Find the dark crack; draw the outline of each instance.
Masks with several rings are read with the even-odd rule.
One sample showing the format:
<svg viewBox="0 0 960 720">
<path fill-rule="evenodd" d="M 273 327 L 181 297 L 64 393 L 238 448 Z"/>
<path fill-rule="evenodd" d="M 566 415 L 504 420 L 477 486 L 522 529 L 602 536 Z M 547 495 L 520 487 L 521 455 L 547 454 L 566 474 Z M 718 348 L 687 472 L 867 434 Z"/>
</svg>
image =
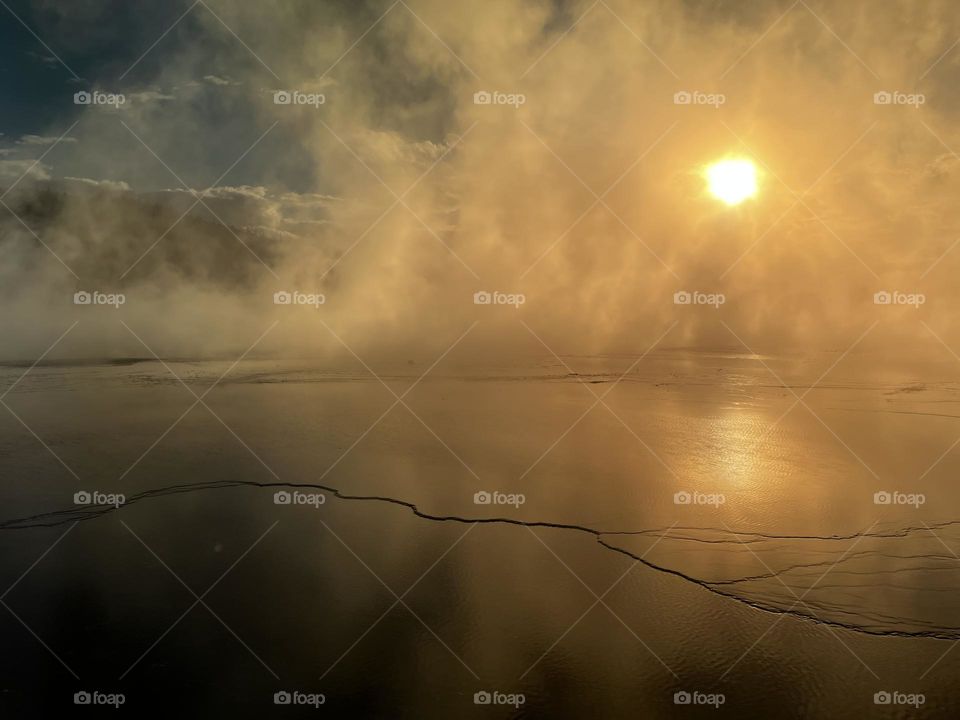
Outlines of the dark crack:
<svg viewBox="0 0 960 720">
<path fill-rule="evenodd" d="M 746 545 L 777 540 L 830 542 L 839 541 L 855 541 L 861 538 L 900 538 L 960 524 L 960 519 L 890 530 L 863 531 L 840 535 L 806 535 L 739 532 L 725 528 L 678 526 L 630 530 L 605 530 L 573 523 L 524 520 L 505 517 L 471 517 L 435 514 L 423 511 L 415 503 L 387 496 L 350 494 L 335 487 L 316 483 L 297 483 L 242 481 L 219 481 L 215 482 L 178 485 L 148 490 L 128 497 L 120 508 L 112 506 L 80 506 L 0 522 L 0 530 L 19 530 L 86 521 L 116 512 L 124 507 L 145 500 L 179 494 L 238 487 L 275 488 L 298 488 L 323 491 L 340 500 L 385 503 L 408 509 L 415 516 L 428 521 L 467 524 L 497 524 L 570 531 L 590 535 L 605 549 L 622 555 L 652 570 L 676 577 L 712 593 L 762 611 L 845 629 L 867 635 L 955 640 L 960 638 L 960 628 L 935 627 L 923 620 L 909 619 L 913 625 L 927 625 L 931 629 L 877 629 L 850 621 L 813 615 L 812 607 L 838 614 L 891 623 L 903 623 L 905 618 L 863 611 L 852 613 L 841 606 L 833 606 L 817 600 L 798 599 L 793 595 L 781 600 L 790 606 L 782 607 L 772 601 L 735 592 L 732 588 L 746 583 L 777 579 L 792 570 L 831 567 L 855 558 L 873 555 L 901 559 L 934 559 L 957 560 L 955 556 L 929 554 L 913 555 L 892 555 L 866 550 L 842 556 L 840 561 L 825 560 L 807 563 L 798 563 L 764 573 L 719 580 L 707 580 L 678 569 L 659 564 L 638 553 L 612 543 L 609 539 L 618 536 L 644 536 L 695 543 Z M 734 535 L 733 539 L 696 537 L 690 532 Z M 899 570 L 859 572 L 846 570 L 836 573 L 872 575 L 878 572 L 895 573 Z M 817 589 L 842 586 L 814 584 Z M 792 588 L 785 583 L 781 586 L 792 592 Z M 911 568 L 926 570 L 943 568 Z"/>
</svg>

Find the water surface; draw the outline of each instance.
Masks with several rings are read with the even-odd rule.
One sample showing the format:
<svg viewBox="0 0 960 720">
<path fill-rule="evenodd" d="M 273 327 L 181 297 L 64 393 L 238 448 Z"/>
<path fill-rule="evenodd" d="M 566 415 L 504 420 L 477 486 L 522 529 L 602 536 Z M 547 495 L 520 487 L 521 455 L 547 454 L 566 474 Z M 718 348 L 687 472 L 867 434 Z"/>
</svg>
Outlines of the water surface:
<svg viewBox="0 0 960 720">
<path fill-rule="evenodd" d="M 76 691 L 124 692 L 127 712 L 160 706 L 273 717 L 277 690 L 324 694 L 323 708 L 280 710 L 359 717 L 680 717 L 693 712 L 718 717 L 955 717 L 960 572 L 960 512 L 953 445 L 960 436 L 960 393 L 951 364 L 899 370 L 860 356 L 761 357 L 735 353 L 664 351 L 643 358 L 620 356 L 523 359 L 494 366 L 465 364 L 417 365 L 325 368 L 298 362 L 131 361 L 37 366 L 0 368 L 8 409 L 0 415 L 1 565 L 6 583 L 1 702 L 13 717 L 71 708 Z M 125 495 L 120 509 L 74 505 L 77 491 Z M 874 704 L 879 691 L 924 694 L 920 708 Z M 676 692 L 724 695 L 720 708 L 677 706 Z M 525 697 L 520 707 L 475 705 L 474 694 L 485 691 Z M 315 505 L 275 504 L 276 492 L 322 495 Z M 515 504 L 476 504 L 484 491 Z M 876 504 L 875 493 L 890 493 L 891 504 Z"/>
</svg>

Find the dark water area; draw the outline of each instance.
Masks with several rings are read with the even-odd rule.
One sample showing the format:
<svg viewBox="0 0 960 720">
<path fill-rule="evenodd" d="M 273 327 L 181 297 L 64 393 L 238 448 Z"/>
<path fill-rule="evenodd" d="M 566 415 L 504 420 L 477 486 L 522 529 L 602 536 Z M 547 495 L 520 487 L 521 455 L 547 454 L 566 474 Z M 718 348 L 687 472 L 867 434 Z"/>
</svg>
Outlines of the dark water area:
<svg viewBox="0 0 960 720">
<path fill-rule="evenodd" d="M 960 434 L 960 391 L 945 368 L 928 368 L 922 378 L 849 369 L 810 389 L 825 363 L 704 353 L 661 353 L 620 379 L 630 360 L 609 357 L 569 359 L 575 373 L 549 362 L 481 369 L 446 366 L 418 382 L 424 368 L 379 368 L 381 382 L 366 373 L 263 362 L 228 363 L 181 362 L 152 362 L 44 366 L 1 369 L 7 409 L 0 413 L 0 638 L 0 705 L 3 717 L 46 717 L 81 711 L 74 694 L 90 692 L 95 712 L 124 715 L 423 718 L 472 717 L 634 717 L 957 718 L 960 623 L 960 511 L 953 446 Z"/>
</svg>

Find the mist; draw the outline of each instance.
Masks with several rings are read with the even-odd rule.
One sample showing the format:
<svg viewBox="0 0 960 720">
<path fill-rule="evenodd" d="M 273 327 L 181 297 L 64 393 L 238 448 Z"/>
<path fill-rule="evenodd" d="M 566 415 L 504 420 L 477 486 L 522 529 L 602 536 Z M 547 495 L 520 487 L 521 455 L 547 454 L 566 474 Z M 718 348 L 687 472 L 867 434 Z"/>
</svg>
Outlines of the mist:
<svg viewBox="0 0 960 720">
<path fill-rule="evenodd" d="M 338 356 L 348 347 L 363 357 L 436 357 L 472 326 L 462 348 L 482 358 L 514 353 L 642 353 L 661 336 L 663 347 L 732 347 L 757 352 L 874 350 L 909 354 L 916 344 L 960 346 L 955 316 L 957 148 L 958 19 L 948 3 L 890 3 L 897 8 L 869 21 L 871 2 L 821 7 L 709 2 L 503 2 L 455 6 L 434 0 L 415 4 L 288 2 L 283 9 L 231 1 L 195 10 L 139 62 L 89 64 L 98 74 L 63 80 L 58 116 L 17 139 L 5 134 L 0 169 L 6 190 L 1 230 L 4 358 L 34 359 L 76 321 L 53 357 L 142 357 L 145 345 L 162 357 L 237 357 L 266 332 L 255 353 L 291 357 Z M 107 1 L 59 6 L 35 1 L 32 18 L 52 46 L 86 58 L 118 22 Z M 730 155 L 752 158 L 761 173 L 757 197 L 730 209 L 704 192 L 704 166 Z M 121 307 L 74 305 L 77 291 L 124 294 Z M 75 105 L 73 94 L 82 91 L 124 94 L 123 105 Z M 673 295 L 686 290 L 723 296 L 720 306 L 677 306 Z M 873 295 L 883 291 L 923 296 L 922 305 L 877 305 Z M 323 295 L 322 305 L 275 304 L 275 292 Z M 475 292 L 523 296 L 523 304 L 477 305 Z M 922 95 L 922 104 L 875 104 L 877 92 Z M 74 22 L 102 26 L 84 44 L 71 29 Z M 676 93 L 715 98 L 713 104 L 677 104 Z M 477 104 L 484 91 L 504 102 Z M 291 104 L 276 104 L 277 92 L 291 94 Z"/>
</svg>

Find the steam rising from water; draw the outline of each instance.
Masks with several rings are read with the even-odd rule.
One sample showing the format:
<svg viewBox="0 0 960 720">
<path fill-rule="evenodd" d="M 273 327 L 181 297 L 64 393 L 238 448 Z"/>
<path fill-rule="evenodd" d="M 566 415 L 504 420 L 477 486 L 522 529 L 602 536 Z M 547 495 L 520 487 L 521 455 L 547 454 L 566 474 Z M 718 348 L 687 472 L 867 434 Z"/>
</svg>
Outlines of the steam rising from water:
<svg viewBox="0 0 960 720">
<path fill-rule="evenodd" d="M 920 318 L 948 344 L 960 343 L 954 326 L 957 163 L 957 54 L 949 55 L 917 81 L 960 32 L 960 21 L 949 3 L 894 3 L 899 9 L 863 22 L 867 0 L 823 9 L 823 18 L 848 44 L 839 43 L 812 13 L 798 6 L 773 26 L 782 9 L 687 2 L 590 4 L 509 2 L 454 7 L 438 0 L 395 6 L 351 50 L 351 45 L 391 6 L 380 3 L 344 6 L 295 1 L 279 8 L 236 1 L 217 3 L 219 18 L 249 44 L 255 56 L 201 8 L 128 75 L 108 65 L 88 83 L 129 97 L 122 109 L 72 105 L 76 84 L 64 84 L 63 116 L 3 157 L 8 186 L 76 114 L 77 127 L 3 200 L 13 210 L 0 220 L 5 357 L 34 358 L 76 319 L 81 322 L 55 351 L 62 356 L 144 355 L 143 345 L 116 321 L 120 317 L 160 356 L 237 356 L 278 320 L 256 353 L 345 353 L 324 322 L 362 356 L 439 356 L 475 319 L 481 322 L 463 347 L 492 355 L 541 347 L 517 321 L 519 317 L 557 352 L 643 351 L 676 320 L 666 345 L 742 346 L 720 319 L 753 349 L 845 348 L 879 319 L 862 348 L 900 350 L 935 341 Z M 756 158 L 764 178 L 757 198 L 734 210 L 705 195 L 699 169 L 731 151 Z M 36 19 L 49 43 L 83 53 L 83 39 L 63 37 L 69 22 L 106 23 L 102 2 L 38 11 Z M 125 293 L 129 302 L 118 312 L 72 306 L 72 294 L 81 289 Z M 881 290 L 923 293 L 927 301 L 920 309 L 877 307 L 872 295 Z M 677 290 L 724 294 L 723 308 L 678 308 L 671 299 Z M 273 305 L 277 289 L 325 294 L 321 310 Z M 875 105 L 874 92 L 899 89 L 926 93 L 922 108 Z M 474 306 L 477 290 L 525 294 L 523 308 Z M 673 104 L 677 91 L 723 93 L 722 107 Z M 277 89 L 325 95 L 322 106 L 276 105 Z M 474 92 L 523 93 L 524 105 L 475 105 Z M 202 191 L 219 182 L 203 201 L 176 222 Z"/>
</svg>

